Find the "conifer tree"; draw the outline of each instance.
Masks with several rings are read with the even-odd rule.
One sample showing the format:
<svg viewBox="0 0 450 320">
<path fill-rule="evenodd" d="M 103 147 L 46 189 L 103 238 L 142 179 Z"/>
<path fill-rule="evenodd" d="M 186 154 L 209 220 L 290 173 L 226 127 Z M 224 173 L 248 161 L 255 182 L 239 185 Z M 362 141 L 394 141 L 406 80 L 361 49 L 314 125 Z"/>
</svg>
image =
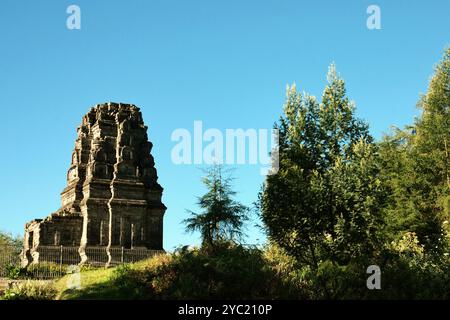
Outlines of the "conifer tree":
<svg viewBox="0 0 450 320">
<path fill-rule="evenodd" d="M 236 193 L 231 187 L 232 177 L 225 172 L 221 166 L 216 164 L 206 171 L 206 175 L 203 179 L 204 184 L 208 190 L 206 194 L 198 198 L 198 204 L 202 211 L 201 213 L 196 213 L 192 211 L 187 211 L 192 215 L 183 221 L 188 232 L 200 231 L 203 246 L 213 247 L 216 241 L 232 241 L 240 239 L 242 235 L 243 222 L 247 219 L 246 215 L 248 208 L 233 199 Z"/>
<path fill-rule="evenodd" d="M 392 232 L 399 235 L 405 232 L 413 232 L 417 234 L 419 241 L 430 252 L 442 252 L 448 244 L 445 238 L 448 231 L 450 192 L 450 111 L 450 48 L 445 51 L 441 61 L 436 67 L 427 92 L 419 101 L 418 106 L 423 112 L 413 125 L 404 130 L 398 130 L 394 135 L 386 137 L 380 145 L 385 173 L 391 187 L 391 194 L 388 215 Z"/>
</svg>

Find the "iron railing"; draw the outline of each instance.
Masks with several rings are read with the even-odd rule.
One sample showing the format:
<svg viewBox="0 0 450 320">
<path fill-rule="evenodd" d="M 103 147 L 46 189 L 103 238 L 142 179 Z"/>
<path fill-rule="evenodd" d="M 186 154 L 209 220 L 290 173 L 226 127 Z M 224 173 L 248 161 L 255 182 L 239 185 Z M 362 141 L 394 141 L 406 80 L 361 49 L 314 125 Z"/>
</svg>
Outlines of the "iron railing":
<svg viewBox="0 0 450 320">
<path fill-rule="evenodd" d="M 5 277 L 9 274 L 13 273 L 13 268 L 16 267 L 20 266 L 20 256 L 21 248 L 17 247 L 18 246 L 4 245 L 0 245 L 0 277 Z"/>
<path fill-rule="evenodd" d="M 48 279 L 57 278 L 71 272 L 74 266 L 78 266 L 82 260 L 79 251 L 79 247 L 59 246 L 39 246 L 37 251 L 38 257 L 34 257 L 36 260 L 25 268 L 21 268 L 20 248 L 2 245 L 0 248 L 0 277 L 12 277 L 42 279 Z M 164 253 L 164 250 L 134 249 L 126 249 L 122 247 L 118 247 L 110 248 L 111 259 L 108 264 L 109 257 L 106 247 L 86 247 L 85 252 L 87 259 L 86 265 L 92 267 L 99 267 L 114 266 L 122 264 L 135 262 L 150 258 L 158 254 Z"/>
</svg>

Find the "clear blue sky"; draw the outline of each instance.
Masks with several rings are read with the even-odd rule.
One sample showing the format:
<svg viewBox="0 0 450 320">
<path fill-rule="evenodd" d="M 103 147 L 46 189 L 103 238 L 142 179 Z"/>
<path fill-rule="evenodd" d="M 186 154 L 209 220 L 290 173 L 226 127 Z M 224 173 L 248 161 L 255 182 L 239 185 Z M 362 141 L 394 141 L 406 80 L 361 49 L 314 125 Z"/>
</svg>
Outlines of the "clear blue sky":
<svg viewBox="0 0 450 320">
<path fill-rule="evenodd" d="M 444 47 L 450 44 L 450 1 L 411 1 L 407 0 L 339 1 L 234 0 L 146 1 L 101 1 L 97 0 L 47 1 L 2 0 L 0 6 L 0 135 L 1 139 L 0 170 L 0 229 L 18 234 L 23 232 L 23 224 L 34 218 L 42 218 L 58 209 L 78 125 L 82 117 L 93 104 L 110 101 L 133 103 L 141 107 L 149 132 L 161 184 L 165 189 L 163 200 L 168 207 L 164 223 L 164 247 L 170 251 L 176 245 L 198 243 L 198 235 L 185 234 L 180 223 L 186 216 L 185 208 L 195 210 L 196 197 L 204 192 L 200 182 L 201 172 L 194 166 L 177 166 L 171 162 L 170 152 L 175 143 L 170 140 L 172 131 L 178 128 L 192 129 L 194 120 L 202 120 L 205 128 L 270 128 L 282 111 L 286 84 L 295 82 L 300 89 L 319 97 L 325 84 L 328 65 L 334 60 L 341 75 L 346 81 L 349 97 L 356 102 L 358 115 L 369 121 L 372 134 L 378 138 L 393 125 L 402 126 L 411 122 L 418 113 L 415 107 L 419 94 L 425 92 L 433 66 L 441 57 Z M 240 164 L 235 172 L 238 199 L 249 206 L 255 201 L 263 179 L 259 174 L 259 166 Z M 375 3 L 381 7 L 382 30 L 366 29 L 367 6 Z M 67 8 L 71 3 L 81 7 L 81 30 L 66 29 Z M 247 242 L 253 243 L 264 238 L 256 229 L 250 227 Z"/>
</svg>

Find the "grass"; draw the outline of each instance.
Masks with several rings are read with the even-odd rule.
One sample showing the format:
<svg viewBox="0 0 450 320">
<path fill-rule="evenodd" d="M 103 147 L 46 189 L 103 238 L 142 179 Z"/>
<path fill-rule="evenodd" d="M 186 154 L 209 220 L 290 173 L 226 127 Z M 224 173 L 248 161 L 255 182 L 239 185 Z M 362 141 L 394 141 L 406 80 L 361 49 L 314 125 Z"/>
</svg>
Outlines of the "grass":
<svg viewBox="0 0 450 320">
<path fill-rule="evenodd" d="M 70 277 L 73 275 L 67 275 L 56 281 L 55 285 L 58 292 L 57 299 L 60 300 L 65 300 L 102 299 L 122 299 L 120 291 L 108 283 L 115 268 L 103 268 L 99 269 L 86 271 L 82 271 L 80 275 L 81 281 L 81 289 L 69 289 Z"/>
<path fill-rule="evenodd" d="M 117 269 L 123 268 L 119 267 L 82 270 L 80 274 L 81 286 L 77 288 L 70 289 L 71 278 L 74 275 L 67 275 L 55 281 L 55 285 L 58 292 L 56 300 L 110 300 L 145 299 L 147 296 L 140 291 L 141 288 L 128 284 L 121 284 L 114 281 L 114 274 Z M 143 271 L 147 267 L 159 263 L 160 257 L 165 260 L 166 255 L 159 255 L 154 257 L 127 265 L 130 270 L 136 270 Z"/>
</svg>

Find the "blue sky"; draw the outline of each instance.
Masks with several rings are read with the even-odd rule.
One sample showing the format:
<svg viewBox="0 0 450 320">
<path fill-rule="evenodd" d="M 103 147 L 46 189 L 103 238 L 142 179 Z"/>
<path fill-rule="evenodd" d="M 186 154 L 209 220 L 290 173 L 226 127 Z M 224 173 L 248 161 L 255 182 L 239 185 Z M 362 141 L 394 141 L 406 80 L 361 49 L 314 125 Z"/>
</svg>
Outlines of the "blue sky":
<svg viewBox="0 0 450 320">
<path fill-rule="evenodd" d="M 134 103 L 140 107 L 147 125 L 161 185 L 165 188 L 163 199 L 168 208 L 164 223 L 164 247 L 170 251 L 176 244 L 198 244 L 198 235 L 185 234 L 180 221 L 186 217 L 186 209 L 195 210 L 196 197 L 204 192 L 200 182 L 201 172 L 195 165 L 173 165 L 171 158 L 171 133 L 179 127 L 193 131 L 194 120 L 202 120 L 204 128 L 242 128 L 269 129 L 282 112 L 286 84 L 295 82 L 299 88 L 319 97 L 325 84 L 328 65 L 334 61 L 341 76 L 346 80 L 349 97 L 356 102 L 358 115 L 369 122 L 372 133 L 377 139 L 393 125 L 402 126 L 411 122 L 418 112 L 415 106 L 420 93 L 425 93 L 433 65 L 441 58 L 444 47 L 450 44 L 450 1 L 377 0 L 367 1 L 274 1 L 249 0 L 131 1 L 40 1 L 2 0 L 0 6 L 0 136 L 2 140 L 0 160 L 0 229 L 18 234 L 22 233 L 25 222 L 35 218 L 42 218 L 58 209 L 78 125 L 82 117 L 93 104 L 110 101 Z M 256 165 L 237 165 L 235 173 L 238 199 L 249 206 L 255 201 L 263 179 Z M 366 28 L 367 8 L 371 3 L 381 7 L 381 30 L 370 30 Z M 76 3 L 81 9 L 81 30 L 66 29 L 67 7 Z M 249 226 L 247 243 L 255 243 L 264 239 L 257 229 Z"/>
</svg>

